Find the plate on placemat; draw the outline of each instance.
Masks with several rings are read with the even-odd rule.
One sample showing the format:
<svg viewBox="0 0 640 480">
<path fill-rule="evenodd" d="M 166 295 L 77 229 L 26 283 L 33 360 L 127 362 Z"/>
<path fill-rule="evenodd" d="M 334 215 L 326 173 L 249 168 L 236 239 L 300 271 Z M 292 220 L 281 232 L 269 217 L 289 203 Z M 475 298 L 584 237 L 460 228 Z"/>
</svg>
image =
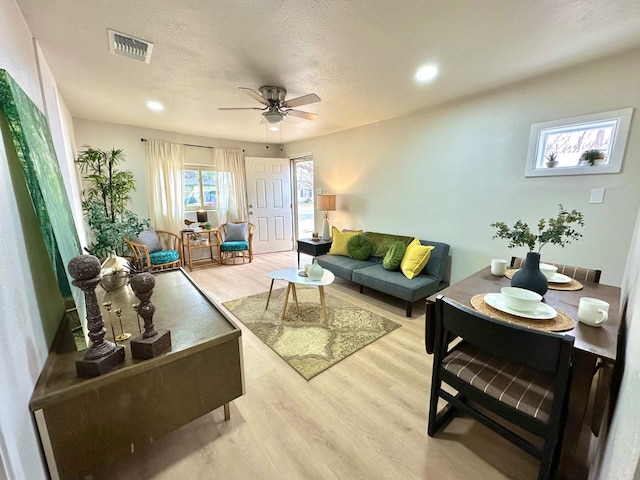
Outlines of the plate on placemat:
<svg viewBox="0 0 640 480">
<path fill-rule="evenodd" d="M 572 278 L 563 274 L 559 273 L 555 273 L 548 281 L 550 283 L 556 283 L 560 284 L 569 283 L 572 281 Z"/>
<path fill-rule="evenodd" d="M 544 303 L 540 303 L 535 310 L 528 312 L 522 312 L 508 307 L 505 302 L 501 293 L 489 293 L 484 296 L 484 301 L 490 306 L 500 311 L 516 316 L 534 320 L 547 320 L 556 317 L 557 311 L 552 307 Z"/>
</svg>

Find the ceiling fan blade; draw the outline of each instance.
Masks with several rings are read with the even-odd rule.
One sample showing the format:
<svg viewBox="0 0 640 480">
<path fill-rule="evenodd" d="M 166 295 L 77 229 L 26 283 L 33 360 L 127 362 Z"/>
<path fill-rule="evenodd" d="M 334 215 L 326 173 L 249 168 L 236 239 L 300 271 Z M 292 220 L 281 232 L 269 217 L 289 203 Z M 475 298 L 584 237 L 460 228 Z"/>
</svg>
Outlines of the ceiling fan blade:
<svg viewBox="0 0 640 480">
<path fill-rule="evenodd" d="M 319 116 L 319 115 L 311 113 L 298 110 L 294 110 L 292 109 L 287 111 L 287 115 L 293 116 L 306 119 L 309 120 L 316 120 Z"/>
<path fill-rule="evenodd" d="M 255 107 L 237 107 L 239 108 L 233 107 L 219 107 L 218 110 L 264 110 L 263 108 Z"/>
<path fill-rule="evenodd" d="M 320 97 L 317 95 L 312 93 L 289 100 L 285 100 L 285 102 L 281 105 L 285 108 L 291 108 L 309 104 L 314 103 L 321 101 Z"/>
<path fill-rule="evenodd" d="M 269 105 L 269 102 L 259 94 L 259 93 L 252 89 L 247 87 L 237 87 L 242 90 L 256 100 L 264 105 Z"/>
</svg>

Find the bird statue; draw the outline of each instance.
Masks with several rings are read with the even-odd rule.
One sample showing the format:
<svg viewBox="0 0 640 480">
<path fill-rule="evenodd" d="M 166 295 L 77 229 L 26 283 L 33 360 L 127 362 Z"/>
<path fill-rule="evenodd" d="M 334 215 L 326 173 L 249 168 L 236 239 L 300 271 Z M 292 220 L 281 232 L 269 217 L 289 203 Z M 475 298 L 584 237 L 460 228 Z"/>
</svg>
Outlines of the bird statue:
<svg viewBox="0 0 640 480">
<path fill-rule="evenodd" d="M 188 220 L 189 219 L 185 219 L 184 222 L 184 223 L 188 228 L 191 224 L 196 223 L 196 222 Z"/>
</svg>

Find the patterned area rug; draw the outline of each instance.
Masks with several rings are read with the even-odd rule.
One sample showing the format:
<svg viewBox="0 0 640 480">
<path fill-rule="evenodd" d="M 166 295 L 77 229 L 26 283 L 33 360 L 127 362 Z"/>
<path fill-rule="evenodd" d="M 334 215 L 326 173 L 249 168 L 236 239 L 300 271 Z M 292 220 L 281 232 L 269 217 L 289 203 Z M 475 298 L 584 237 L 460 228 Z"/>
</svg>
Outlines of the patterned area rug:
<svg viewBox="0 0 640 480">
<path fill-rule="evenodd" d="M 286 288 L 273 289 L 268 310 L 265 311 L 268 292 L 258 294 L 223 303 L 227 309 L 259 338 L 270 347 L 305 379 L 309 380 L 353 353 L 401 326 L 397 323 L 347 301 L 340 299 L 325 292 L 328 315 L 327 329 L 323 325 L 323 317 L 317 288 L 297 287 L 298 300 L 300 315 L 296 309 L 291 293 L 284 322 L 280 319 Z"/>
</svg>

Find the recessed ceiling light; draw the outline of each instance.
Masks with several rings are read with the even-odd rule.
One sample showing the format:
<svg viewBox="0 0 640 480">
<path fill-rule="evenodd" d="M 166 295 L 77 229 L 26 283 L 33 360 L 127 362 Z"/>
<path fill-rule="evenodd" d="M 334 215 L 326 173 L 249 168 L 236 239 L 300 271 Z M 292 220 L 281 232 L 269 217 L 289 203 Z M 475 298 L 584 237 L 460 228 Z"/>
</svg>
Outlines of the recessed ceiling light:
<svg viewBox="0 0 640 480">
<path fill-rule="evenodd" d="M 149 101 L 148 103 L 147 101 L 147 107 L 151 110 L 156 111 L 160 111 L 164 110 L 164 106 L 161 103 L 153 101 Z"/>
<path fill-rule="evenodd" d="M 426 65 L 420 68 L 419 68 L 415 75 L 416 81 L 423 83 L 428 82 L 432 80 L 437 76 L 438 72 L 438 68 L 434 65 Z"/>
</svg>

